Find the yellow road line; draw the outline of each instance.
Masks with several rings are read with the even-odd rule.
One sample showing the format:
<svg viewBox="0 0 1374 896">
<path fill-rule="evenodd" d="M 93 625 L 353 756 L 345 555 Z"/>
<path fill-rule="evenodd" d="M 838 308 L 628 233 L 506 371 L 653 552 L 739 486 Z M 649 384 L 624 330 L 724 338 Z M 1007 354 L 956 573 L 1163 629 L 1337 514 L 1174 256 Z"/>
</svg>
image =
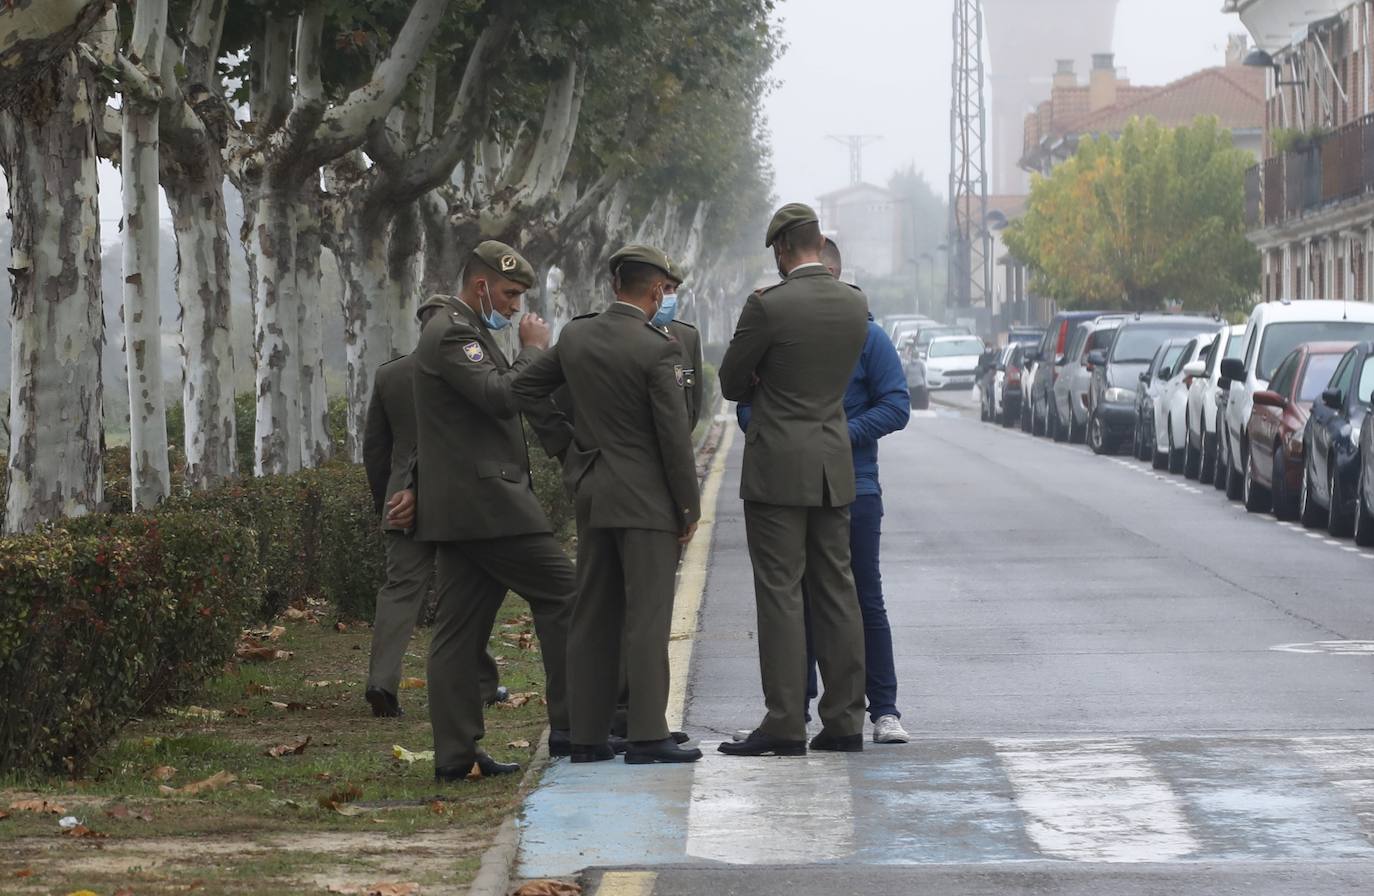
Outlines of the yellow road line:
<svg viewBox="0 0 1374 896">
<path fill-rule="evenodd" d="M 697 531 L 684 557 L 675 601 L 670 647 L 670 688 L 667 712 L 669 728 L 680 729 L 683 722 L 690 665 L 701 605 L 706 583 L 717 501 L 728 455 L 735 436 L 735 427 L 728 421 L 717 449 L 701 497 L 702 514 Z"/>
<path fill-rule="evenodd" d="M 596 896 L 651 896 L 654 890 L 657 876 L 655 872 L 639 871 L 631 872 L 608 872 L 604 874 L 596 891 Z"/>
</svg>

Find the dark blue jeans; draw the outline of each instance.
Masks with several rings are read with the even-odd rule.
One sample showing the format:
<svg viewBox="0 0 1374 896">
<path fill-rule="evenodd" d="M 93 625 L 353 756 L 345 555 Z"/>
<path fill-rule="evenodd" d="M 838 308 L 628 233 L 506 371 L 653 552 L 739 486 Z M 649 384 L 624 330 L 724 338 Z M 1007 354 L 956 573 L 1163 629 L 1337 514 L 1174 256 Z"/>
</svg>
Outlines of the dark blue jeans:
<svg viewBox="0 0 1374 896">
<path fill-rule="evenodd" d="M 883 505 L 880 495 L 860 495 L 850 507 L 851 520 L 850 537 L 852 571 L 863 618 L 866 673 L 866 693 L 870 720 L 875 720 L 884 715 L 902 716 L 896 707 L 897 687 L 891 630 L 884 603 L 880 567 L 880 540 Z M 807 720 L 810 720 L 809 704 L 819 693 L 816 661 L 811 641 L 809 612 L 807 618 L 808 680 Z"/>
</svg>

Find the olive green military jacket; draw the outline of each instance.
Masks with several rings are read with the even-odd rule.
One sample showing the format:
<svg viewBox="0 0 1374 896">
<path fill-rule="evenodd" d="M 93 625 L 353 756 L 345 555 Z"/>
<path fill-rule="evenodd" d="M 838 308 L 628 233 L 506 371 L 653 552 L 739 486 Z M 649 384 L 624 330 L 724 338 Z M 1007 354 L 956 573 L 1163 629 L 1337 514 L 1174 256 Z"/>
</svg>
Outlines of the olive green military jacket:
<svg viewBox="0 0 1374 896">
<path fill-rule="evenodd" d="M 568 463 L 578 467 L 568 484 L 590 499 L 590 524 L 597 528 L 631 528 L 681 532 L 700 518 L 700 503 L 691 434 L 684 395 L 685 377 L 681 348 L 672 335 L 651 325 L 640 310 L 618 302 L 599 315 L 569 322 L 554 347 L 519 373 L 513 387 L 523 408 L 537 407 L 566 382 L 576 409 L 573 443 L 568 449 Z"/>
<path fill-rule="evenodd" d="M 823 266 L 815 265 L 795 269 L 782 283 L 753 294 L 746 302 L 718 373 L 722 392 L 727 399 L 752 402 L 752 418 L 746 436 L 740 493 L 743 500 L 785 506 L 844 506 L 853 502 L 855 494 L 854 470 L 843 397 L 867 336 L 867 300 L 861 292 L 835 279 Z"/>
<path fill-rule="evenodd" d="M 424 541 L 465 541 L 550 532 L 552 528 L 534 492 L 521 416 L 511 388 L 516 373 L 534 362 L 543 352 L 527 347 L 509 364 L 485 323 L 466 305 L 454 298 L 447 310 L 435 313 L 424 326 L 414 357 L 414 403 L 417 425 L 417 516 L 415 538 Z M 551 402 L 531 403 L 526 415 L 546 446 L 554 445 L 557 453 L 556 412 Z"/>
<path fill-rule="evenodd" d="M 364 463 L 377 511 L 381 513 L 388 498 L 400 491 L 411 487 L 416 443 L 416 423 L 414 407 L 414 356 L 405 356 L 379 366 L 375 375 L 372 394 L 366 415 L 362 450 Z M 382 529 L 396 530 L 383 519 Z"/>
</svg>

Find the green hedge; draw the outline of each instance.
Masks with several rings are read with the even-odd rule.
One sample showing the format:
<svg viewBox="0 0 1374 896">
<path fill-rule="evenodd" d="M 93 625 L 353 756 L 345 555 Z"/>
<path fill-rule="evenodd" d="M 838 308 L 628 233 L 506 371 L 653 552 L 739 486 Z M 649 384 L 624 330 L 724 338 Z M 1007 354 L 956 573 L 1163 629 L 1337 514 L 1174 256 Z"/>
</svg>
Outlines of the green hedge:
<svg viewBox="0 0 1374 896">
<path fill-rule="evenodd" d="M 262 587 L 262 569 L 254 561 L 255 537 L 251 530 L 198 514 L 166 512 L 153 516 L 95 516 L 69 522 L 65 527 L 0 541 L 0 694 L 0 768 L 58 773 L 80 771 L 86 759 L 128 719 L 184 697 L 230 656 L 238 633 L 248 620 Z"/>
</svg>

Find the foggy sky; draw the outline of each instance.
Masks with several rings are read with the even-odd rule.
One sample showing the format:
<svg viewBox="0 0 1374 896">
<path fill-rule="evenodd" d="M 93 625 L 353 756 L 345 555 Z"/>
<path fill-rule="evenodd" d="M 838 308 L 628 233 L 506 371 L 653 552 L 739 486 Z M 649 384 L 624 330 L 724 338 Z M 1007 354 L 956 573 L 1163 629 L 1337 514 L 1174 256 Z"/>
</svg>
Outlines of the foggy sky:
<svg viewBox="0 0 1374 896">
<path fill-rule="evenodd" d="M 913 162 L 940 195 L 946 194 L 949 165 L 949 125 L 952 0 L 781 0 L 778 11 L 787 52 L 773 70 L 781 85 L 766 102 L 779 201 L 813 201 L 818 194 L 846 185 L 849 174 L 848 148 L 826 139 L 827 134 L 876 134 L 885 138 L 864 150 L 864 180 L 883 185 L 892 171 Z M 1245 33 L 1238 16 L 1220 14 L 1221 0 L 1119 0 L 1114 48 L 1117 66 L 1136 84 L 1158 85 L 1223 61 L 1228 33 Z M 1046 75 L 1052 73 L 1054 60 L 1046 59 Z"/>
</svg>

